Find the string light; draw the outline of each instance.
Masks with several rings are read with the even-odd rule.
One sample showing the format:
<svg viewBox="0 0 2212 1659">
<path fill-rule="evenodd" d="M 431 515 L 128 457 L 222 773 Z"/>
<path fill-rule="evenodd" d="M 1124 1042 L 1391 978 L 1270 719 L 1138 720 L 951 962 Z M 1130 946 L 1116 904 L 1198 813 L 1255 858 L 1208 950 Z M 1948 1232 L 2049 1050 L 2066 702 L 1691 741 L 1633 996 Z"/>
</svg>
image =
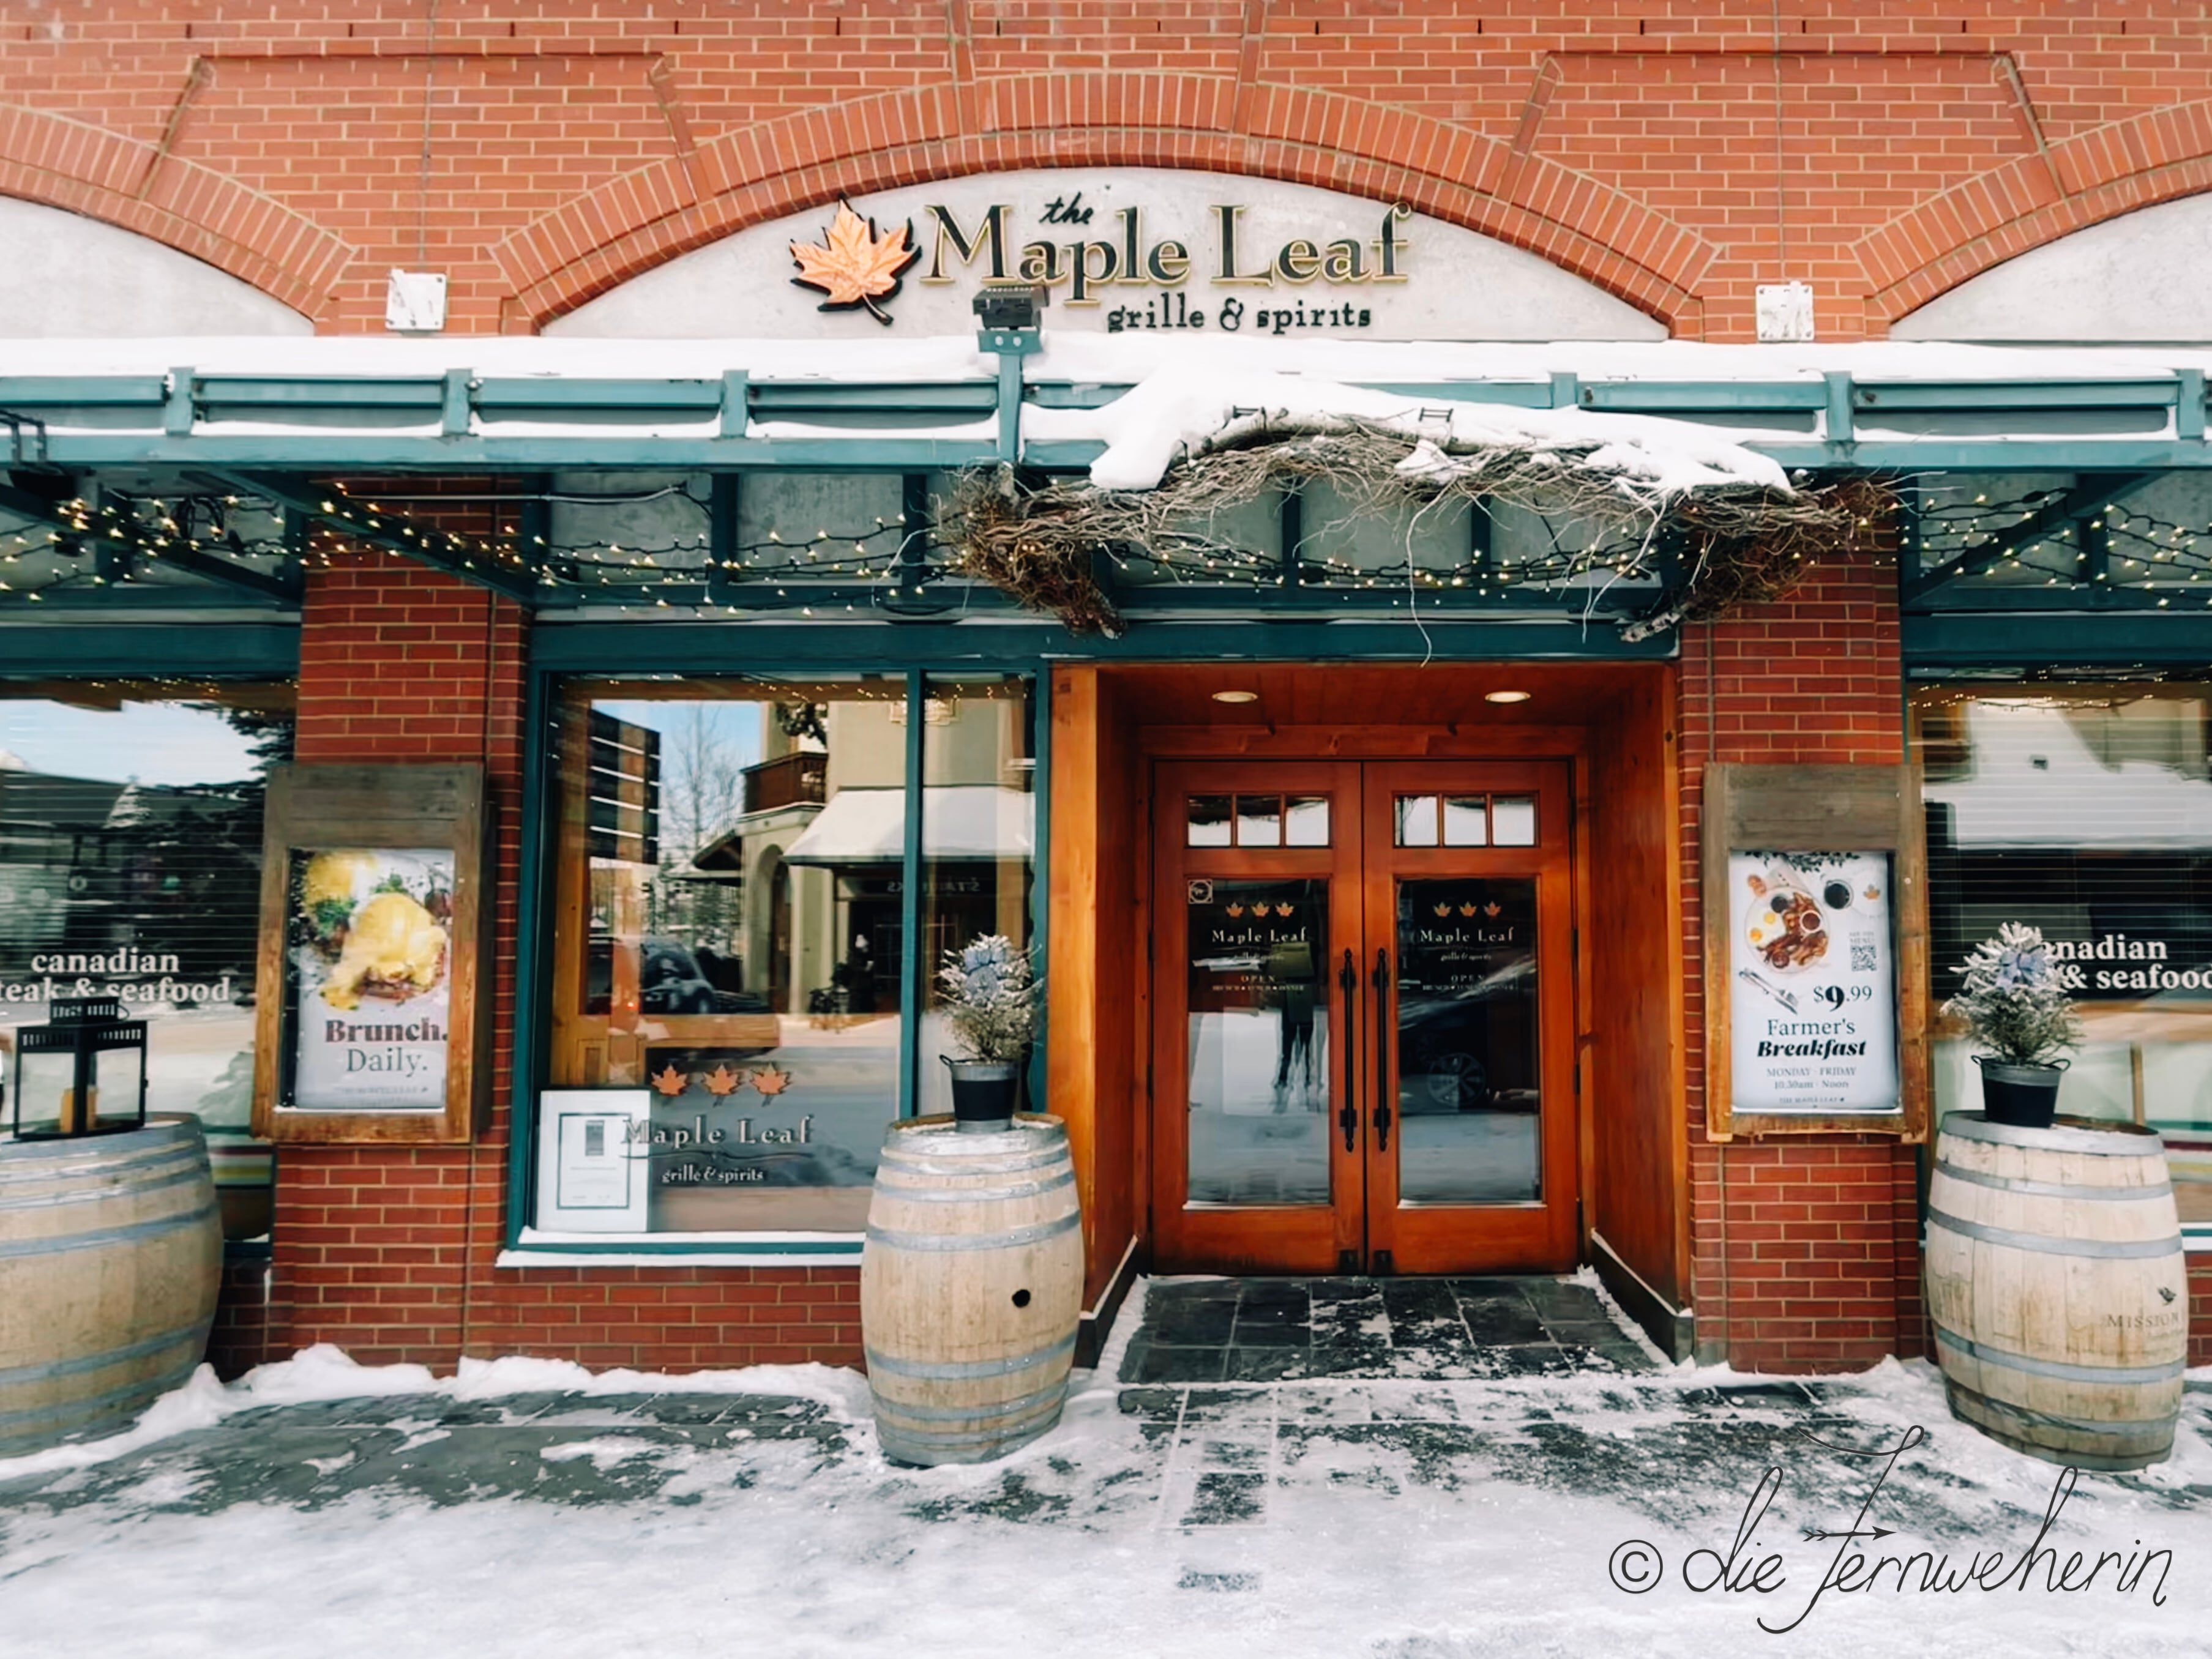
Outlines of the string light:
<svg viewBox="0 0 2212 1659">
<path fill-rule="evenodd" d="M 365 544 L 395 550 L 519 591 L 586 600 L 738 610 L 717 588 L 772 589 L 777 600 L 857 606 L 861 586 L 881 603 L 947 578 L 975 580 L 958 548 L 912 531 L 908 514 L 877 515 L 849 529 L 823 522 L 787 539 L 775 525 L 741 543 L 717 548 L 703 530 L 673 525 L 658 540 L 553 533 L 527 507 L 571 507 L 564 525 L 587 530 L 590 514 L 667 500 L 707 513 L 708 504 L 678 484 L 619 494 L 397 494 L 381 486 L 374 500 L 337 481 L 292 505 L 313 520 L 302 533 L 286 535 L 286 503 L 244 493 L 77 495 L 52 504 L 50 523 L 0 531 L 0 592 L 12 604 L 73 586 L 123 592 L 202 579 L 210 559 L 263 576 L 325 568 Z M 1100 560 L 1132 593 L 1187 586 L 1281 592 L 1294 587 L 1339 605 L 1400 605 L 1409 592 L 1472 607 L 1547 592 L 1565 604 L 1615 589 L 1647 593 L 1669 579 L 1668 550 L 1652 537 L 1595 534 L 1590 526 L 1514 520 L 1509 545 L 1479 548 L 1472 537 L 1436 538 L 1407 550 L 1379 543 L 1371 559 L 1351 550 L 1376 522 L 1348 518 L 1308 530 L 1292 556 L 1201 528 L 1167 532 L 1149 547 L 1100 547 Z M 2212 526 L 2119 502 L 2051 523 L 2030 540 L 2012 541 L 2061 507 L 2077 480 L 2001 497 L 1966 484 L 1946 489 L 1940 474 L 1925 483 L 1898 540 L 1909 571 L 1934 574 L 1951 566 L 1984 588 L 2087 585 L 2148 594 L 2141 603 L 2168 605 L 2154 590 L 2202 587 L 2212 567 Z M 478 504 L 485 527 L 474 532 L 434 521 L 435 513 Z"/>
</svg>

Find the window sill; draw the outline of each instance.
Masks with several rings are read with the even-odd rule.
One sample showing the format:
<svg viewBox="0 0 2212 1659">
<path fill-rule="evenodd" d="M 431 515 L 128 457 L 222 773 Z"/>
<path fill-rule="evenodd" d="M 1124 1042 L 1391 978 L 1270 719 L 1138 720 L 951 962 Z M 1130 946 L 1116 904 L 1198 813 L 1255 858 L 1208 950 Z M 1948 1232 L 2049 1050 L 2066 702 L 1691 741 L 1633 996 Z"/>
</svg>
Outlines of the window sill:
<svg viewBox="0 0 2212 1659">
<path fill-rule="evenodd" d="M 860 1258 L 863 1235 L 854 1233 L 800 1232 L 650 1234 L 556 1232 L 526 1228 L 517 1240 L 498 1255 L 494 1266 L 507 1269 L 692 1266 L 727 1267 L 857 1267 Z"/>
</svg>

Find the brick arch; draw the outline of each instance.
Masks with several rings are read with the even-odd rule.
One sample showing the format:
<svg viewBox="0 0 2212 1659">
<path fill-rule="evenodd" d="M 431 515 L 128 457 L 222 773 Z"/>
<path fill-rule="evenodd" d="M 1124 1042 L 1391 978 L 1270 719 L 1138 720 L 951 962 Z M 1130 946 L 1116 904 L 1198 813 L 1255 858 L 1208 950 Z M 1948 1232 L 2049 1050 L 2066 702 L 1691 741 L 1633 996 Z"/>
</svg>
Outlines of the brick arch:
<svg viewBox="0 0 2212 1659">
<path fill-rule="evenodd" d="M 18 106 L 0 105 L 0 193 L 76 213 L 148 237 L 208 264 L 311 318 L 321 309 L 338 275 L 355 255 L 346 242 L 301 215 L 224 175 L 167 155 L 155 144 L 121 137 L 95 126 Z"/>
<path fill-rule="evenodd" d="M 664 261 L 748 227 L 820 205 L 836 198 L 981 172 L 1060 165 L 1152 167 L 1229 171 L 1395 201 L 1532 252 L 1611 293 L 1686 336 L 1703 332 L 1697 285 L 1717 251 L 1692 231 L 1592 179 L 1468 130 L 1365 100 L 1206 76 L 1053 73 L 890 93 L 777 117 L 719 137 L 686 155 L 647 165 L 582 195 L 507 237 L 491 251 L 512 286 L 507 326 L 526 332 Z"/>
<path fill-rule="evenodd" d="M 1866 236 L 1854 249 L 1869 280 L 1869 318 L 1886 328 L 1937 295 L 2016 256 L 2129 211 L 2212 190 L 2212 99 L 2148 112 L 2088 131 L 1954 185 Z"/>
</svg>

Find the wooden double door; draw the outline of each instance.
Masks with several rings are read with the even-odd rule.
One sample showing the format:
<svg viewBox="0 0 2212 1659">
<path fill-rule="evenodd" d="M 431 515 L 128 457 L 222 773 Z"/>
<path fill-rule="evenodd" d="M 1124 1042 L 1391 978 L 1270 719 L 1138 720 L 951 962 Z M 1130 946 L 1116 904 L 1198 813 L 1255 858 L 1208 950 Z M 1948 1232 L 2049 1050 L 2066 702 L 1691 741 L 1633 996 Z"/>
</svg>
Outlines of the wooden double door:
<svg viewBox="0 0 2212 1659">
<path fill-rule="evenodd" d="M 1163 1270 L 1304 1273 L 1467 1273 L 1568 1269 L 1577 1258 L 1577 1125 L 1571 769 L 1565 762 L 1169 762 L 1158 764 L 1153 787 L 1152 1212 L 1155 1263 Z"/>
</svg>

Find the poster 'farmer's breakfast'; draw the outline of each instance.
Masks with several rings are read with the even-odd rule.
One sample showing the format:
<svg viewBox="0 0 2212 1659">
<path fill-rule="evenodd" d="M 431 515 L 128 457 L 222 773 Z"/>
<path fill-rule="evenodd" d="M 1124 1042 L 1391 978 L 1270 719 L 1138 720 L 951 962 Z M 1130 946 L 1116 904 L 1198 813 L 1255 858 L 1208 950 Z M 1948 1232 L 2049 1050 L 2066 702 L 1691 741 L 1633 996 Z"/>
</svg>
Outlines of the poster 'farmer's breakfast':
<svg viewBox="0 0 2212 1659">
<path fill-rule="evenodd" d="M 293 1106 L 306 1110 L 442 1110 L 446 1105 L 448 1054 L 450 938 L 455 860 L 450 850 L 376 850 L 296 851 L 293 862 L 287 933 L 295 1000 Z"/>
<path fill-rule="evenodd" d="M 1742 853 L 1730 856 L 1729 869 L 1734 1099 L 1738 1109 L 1862 1113 L 1899 1109 L 1890 897 L 1890 862 L 1887 854 Z"/>
</svg>

